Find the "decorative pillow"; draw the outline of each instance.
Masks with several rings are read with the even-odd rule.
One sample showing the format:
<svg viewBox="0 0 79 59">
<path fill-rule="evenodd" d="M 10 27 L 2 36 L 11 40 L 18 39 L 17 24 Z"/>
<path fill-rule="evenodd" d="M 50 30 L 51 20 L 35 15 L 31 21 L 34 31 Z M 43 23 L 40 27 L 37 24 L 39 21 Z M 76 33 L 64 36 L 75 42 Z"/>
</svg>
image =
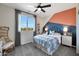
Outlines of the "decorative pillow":
<svg viewBox="0 0 79 59">
<path fill-rule="evenodd" d="M 52 32 L 51 30 L 49 34 L 50 34 L 51 36 Z"/>
<path fill-rule="evenodd" d="M 49 35 L 53 35 L 55 32 L 56 31 L 50 31 Z"/>
<path fill-rule="evenodd" d="M 55 33 L 55 31 L 52 31 L 52 33 Z"/>
</svg>

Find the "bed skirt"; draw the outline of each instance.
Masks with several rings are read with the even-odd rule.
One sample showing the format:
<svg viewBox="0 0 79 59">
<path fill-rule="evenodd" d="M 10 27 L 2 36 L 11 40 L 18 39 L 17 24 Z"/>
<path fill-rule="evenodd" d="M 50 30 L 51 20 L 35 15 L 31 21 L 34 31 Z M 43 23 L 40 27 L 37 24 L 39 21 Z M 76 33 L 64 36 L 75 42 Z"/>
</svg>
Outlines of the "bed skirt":
<svg viewBox="0 0 79 59">
<path fill-rule="evenodd" d="M 34 40 L 34 46 L 39 49 L 41 50 L 50 56 L 52 56 L 54 52 L 58 49 L 59 46 L 58 46 L 54 49 L 53 49 L 51 53 L 48 53 L 47 49 L 40 44 L 37 44 Z"/>
</svg>

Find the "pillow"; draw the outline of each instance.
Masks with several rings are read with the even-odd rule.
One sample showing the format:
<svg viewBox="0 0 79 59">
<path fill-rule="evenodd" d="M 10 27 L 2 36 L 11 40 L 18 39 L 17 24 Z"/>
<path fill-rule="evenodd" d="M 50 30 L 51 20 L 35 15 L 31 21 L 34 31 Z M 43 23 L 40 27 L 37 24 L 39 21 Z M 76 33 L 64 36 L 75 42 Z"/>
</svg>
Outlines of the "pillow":
<svg viewBox="0 0 79 59">
<path fill-rule="evenodd" d="M 55 33 L 55 31 L 52 31 L 52 33 Z"/>
<path fill-rule="evenodd" d="M 55 32 L 56 31 L 50 31 L 49 35 L 53 35 Z"/>
<path fill-rule="evenodd" d="M 56 33 L 54 34 L 59 35 L 61 34 L 56 32 Z"/>
</svg>

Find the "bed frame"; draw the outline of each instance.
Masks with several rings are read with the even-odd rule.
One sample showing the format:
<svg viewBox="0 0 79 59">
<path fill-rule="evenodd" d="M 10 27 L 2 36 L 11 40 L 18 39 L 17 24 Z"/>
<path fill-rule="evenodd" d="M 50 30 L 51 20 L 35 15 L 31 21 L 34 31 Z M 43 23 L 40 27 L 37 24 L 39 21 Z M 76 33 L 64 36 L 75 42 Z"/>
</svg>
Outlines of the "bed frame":
<svg viewBox="0 0 79 59">
<path fill-rule="evenodd" d="M 52 56 L 53 54 L 57 49 L 52 50 L 55 51 L 51 54 L 48 53 L 47 49 L 40 44 L 37 44 L 33 39 L 34 43 L 33 41 L 35 47 L 41 50 L 47 54 L 48 56 Z"/>
</svg>

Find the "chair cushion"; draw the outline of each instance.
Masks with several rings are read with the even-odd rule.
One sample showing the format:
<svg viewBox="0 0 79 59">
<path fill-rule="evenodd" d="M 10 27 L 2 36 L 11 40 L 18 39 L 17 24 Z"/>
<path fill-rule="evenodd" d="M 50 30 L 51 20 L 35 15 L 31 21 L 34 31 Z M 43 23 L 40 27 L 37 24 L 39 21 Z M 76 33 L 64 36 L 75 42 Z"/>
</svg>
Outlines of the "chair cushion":
<svg viewBox="0 0 79 59">
<path fill-rule="evenodd" d="M 5 45 L 6 43 L 5 39 L 2 37 L 0 39 L 2 41 L 2 45 Z"/>
<path fill-rule="evenodd" d="M 13 47 L 12 45 L 14 45 L 14 42 L 10 42 L 6 43 L 3 47 L 3 49 L 5 49 Z"/>
</svg>

